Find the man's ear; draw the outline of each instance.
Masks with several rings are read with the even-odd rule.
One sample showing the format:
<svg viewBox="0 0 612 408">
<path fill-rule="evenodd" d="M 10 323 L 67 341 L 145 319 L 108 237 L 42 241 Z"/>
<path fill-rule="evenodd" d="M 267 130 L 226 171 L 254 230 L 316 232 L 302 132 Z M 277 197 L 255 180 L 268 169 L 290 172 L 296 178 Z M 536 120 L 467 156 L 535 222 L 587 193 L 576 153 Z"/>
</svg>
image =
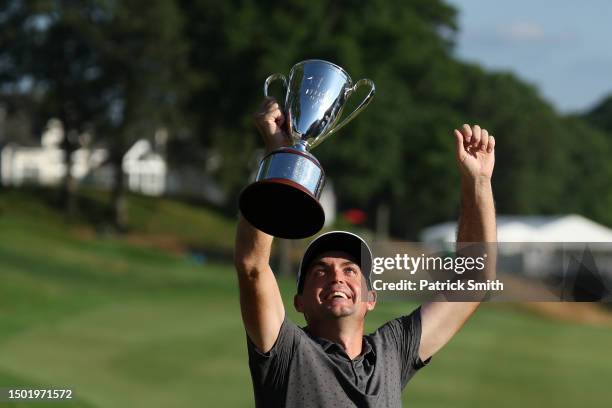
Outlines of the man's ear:
<svg viewBox="0 0 612 408">
<path fill-rule="evenodd" d="M 377 295 L 376 291 L 372 290 L 368 290 L 367 309 L 369 311 L 373 310 L 376 304 L 377 299 Z"/>
<path fill-rule="evenodd" d="M 294 297 L 294 306 L 297 312 L 303 313 L 302 296 L 301 294 L 295 294 Z"/>
</svg>

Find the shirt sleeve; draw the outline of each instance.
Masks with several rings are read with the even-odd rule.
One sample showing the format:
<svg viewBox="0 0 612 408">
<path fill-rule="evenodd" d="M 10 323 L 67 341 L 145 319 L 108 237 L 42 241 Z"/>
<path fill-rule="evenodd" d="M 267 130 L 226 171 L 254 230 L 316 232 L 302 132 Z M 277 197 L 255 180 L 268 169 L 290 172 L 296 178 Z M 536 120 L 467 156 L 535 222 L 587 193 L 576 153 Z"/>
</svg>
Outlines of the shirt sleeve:
<svg viewBox="0 0 612 408">
<path fill-rule="evenodd" d="M 249 360 L 249 365 L 253 382 L 255 388 L 271 390 L 284 388 L 288 377 L 287 373 L 289 369 L 291 359 L 298 344 L 300 330 L 285 314 L 276 342 L 268 352 L 264 353 L 257 349 L 247 334 L 247 344 Z"/>
<path fill-rule="evenodd" d="M 423 362 L 419 356 L 419 349 L 421 337 L 421 315 L 419 307 L 409 315 L 403 316 L 389 321 L 378 329 L 378 333 L 388 342 L 391 347 L 395 347 L 400 361 L 401 383 L 402 390 L 407 383 L 418 370 L 430 362 L 431 357 Z"/>
</svg>

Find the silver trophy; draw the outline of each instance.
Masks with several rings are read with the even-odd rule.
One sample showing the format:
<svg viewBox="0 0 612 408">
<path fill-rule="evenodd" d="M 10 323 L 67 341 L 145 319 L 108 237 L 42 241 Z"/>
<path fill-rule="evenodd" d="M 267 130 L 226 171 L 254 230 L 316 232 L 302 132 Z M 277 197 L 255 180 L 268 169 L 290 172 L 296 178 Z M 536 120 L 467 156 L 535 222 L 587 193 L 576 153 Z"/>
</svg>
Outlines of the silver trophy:
<svg viewBox="0 0 612 408">
<path fill-rule="evenodd" d="M 282 238 L 297 239 L 312 236 L 322 228 L 325 218 L 323 209 L 318 200 L 324 185 L 324 172 L 320 164 L 310 151 L 348 123 L 369 104 L 375 93 L 374 83 L 368 79 L 361 79 L 354 84 L 346 71 L 337 65 L 326 61 L 313 59 L 300 62 L 291 68 L 288 79 L 282 74 L 273 74 L 266 79 L 264 87 L 264 96 L 268 97 L 268 87 L 274 80 L 281 80 L 286 90 L 284 105 L 287 130 L 293 146 L 276 150 L 266 155 L 260 163 L 255 182 L 247 186 L 242 192 L 239 199 L 239 207 L 244 217 L 255 227 L 269 234 Z M 340 121 L 344 105 L 349 97 L 362 85 L 370 86 L 370 91 L 361 103 L 345 118 Z"/>
</svg>

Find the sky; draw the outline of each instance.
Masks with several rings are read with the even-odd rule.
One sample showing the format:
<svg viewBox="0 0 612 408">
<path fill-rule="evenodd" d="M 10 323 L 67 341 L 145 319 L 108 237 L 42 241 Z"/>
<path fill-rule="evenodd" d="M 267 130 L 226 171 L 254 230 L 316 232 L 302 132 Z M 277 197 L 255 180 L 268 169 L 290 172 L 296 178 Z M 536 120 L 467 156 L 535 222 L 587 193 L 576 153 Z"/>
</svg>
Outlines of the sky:
<svg viewBox="0 0 612 408">
<path fill-rule="evenodd" d="M 513 72 L 525 81 L 534 85 L 540 90 L 540 94 L 562 113 L 582 112 L 591 108 L 607 95 L 612 93 L 612 1 L 606 0 L 571 1 L 567 0 L 515 0 L 511 1 L 493 0 L 446 0 L 458 9 L 459 33 L 457 37 L 456 54 L 462 60 L 478 63 L 489 69 Z"/>
</svg>

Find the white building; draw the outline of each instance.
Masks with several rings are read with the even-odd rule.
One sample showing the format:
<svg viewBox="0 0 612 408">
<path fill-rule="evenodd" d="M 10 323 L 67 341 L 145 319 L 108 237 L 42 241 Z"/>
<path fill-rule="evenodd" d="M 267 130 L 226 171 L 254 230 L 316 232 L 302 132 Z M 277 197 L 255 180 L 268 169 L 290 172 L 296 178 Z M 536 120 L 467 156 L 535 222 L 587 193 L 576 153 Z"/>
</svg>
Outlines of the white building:
<svg viewBox="0 0 612 408">
<path fill-rule="evenodd" d="M 1 167 L 1 181 L 4 186 L 18 186 L 26 184 L 50 186 L 59 185 L 66 174 L 66 167 L 64 157 L 64 151 L 60 147 L 64 137 L 64 132 L 61 122 L 56 119 L 51 119 L 42 137 L 40 147 L 27 147 L 9 144 L 4 147 L 0 155 Z M 123 170 L 126 175 L 128 188 L 132 191 L 150 195 L 160 195 L 164 193 L 166 186 L 167 166 L 163 157 L 155 152 L 150 142 L 146 140 L 138 140 L 128 151 L 124 156 L 122 164 Z M 107 149 L 82 147 L 73 152 L 72 157 L 71 175 L 76 180 L 80 182 L 93 172 L 106 166 L 109 155 Z M 103 179 L 111 178 L 108 174 Z M 106 180 L 102 185 L 108 185 Z M 100 171 L 105 174 L 109 172 Z"/>
<path fill-rule="evenodd" d="M 128 151 L 123 158 L 122 166 L 127 178 L 127 187 L 132 191 L 148 195 L 158 196 L 163 194 L 166 189 L 166 183 L 167 167 L 166 162 L 162 156 L 154 151 L 151 143 L 147 140 L 141 139 L 136 142 Z"/>
<path fill-rule="evenodd" d="M 1 170 L 2 184 L 6 186 L 13 185 L 17 186 L 28 183 L 44 185 L 54 185 L 59 183 L 65 170 L 63 155 L 63 151 L 58 147 L 63 137 L 63 130 L 59 121 L 51 120 L 42 138 L 41 147 L 24 147 L 13 144 L 9 144 L 2 149 L 1 160 Z"/>
</svg>

